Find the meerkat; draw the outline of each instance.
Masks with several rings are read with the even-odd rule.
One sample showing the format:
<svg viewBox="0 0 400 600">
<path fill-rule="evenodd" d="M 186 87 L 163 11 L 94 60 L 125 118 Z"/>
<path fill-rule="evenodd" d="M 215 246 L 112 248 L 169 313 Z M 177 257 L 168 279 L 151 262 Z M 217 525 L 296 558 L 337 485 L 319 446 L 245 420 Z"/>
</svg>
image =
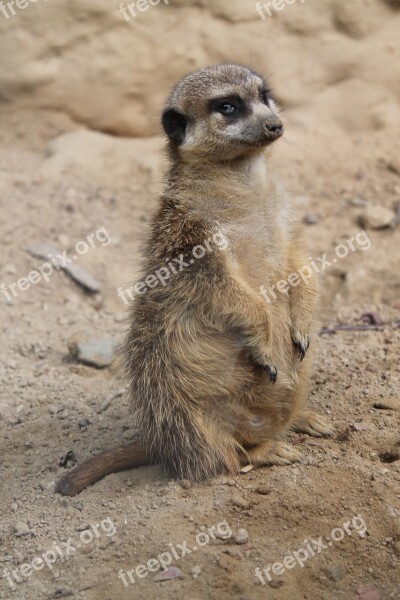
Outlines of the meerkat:
<svg viewBox="0 0 400 600">
<path fill-rule="evenodd" d="M 168 99 L 161 120 L 167 137 L 170 167 L 145 252 L 143 279 L 149 285 L 134 297 L 124 349 L 124 369 L 129 385 L 134 425 L 139 429 L 141 438 L 131 444 L 103 452 L 70 472 L 59 483 L 56 490 L 70 496 L 109 473 L 153 462 L 161 463 L 172 477 L 199 481 L 225 472 L 238 473 L 244 466 L 287 465 L 300 460 L 300 452 L 281 438 L 290 429 L 314 436 L 328 436 L 333 431 L 324 418 L 305 408 L 310 366 L 309 349 L 316 292 L 316 281 L 300 281 L 268 303 L 260 293 L 261 286 L 271 286 L 299 271 L 307 262 L 299 221 L 291 214 L 289 198 L 269 170 L 267 148 L 283 135 L 283 125 L 265 79 L 245 66 L 226 64 L 202 68 L 179 81 Z M 175 268 L 165 285 L 155 284 L 155 273 L 177 262 L 186 268 Z M 196 246 L 206 249 L 200 258 L 194 258 Z M 225 240 L 224 250 L 218 241 Z"/>
</svg>

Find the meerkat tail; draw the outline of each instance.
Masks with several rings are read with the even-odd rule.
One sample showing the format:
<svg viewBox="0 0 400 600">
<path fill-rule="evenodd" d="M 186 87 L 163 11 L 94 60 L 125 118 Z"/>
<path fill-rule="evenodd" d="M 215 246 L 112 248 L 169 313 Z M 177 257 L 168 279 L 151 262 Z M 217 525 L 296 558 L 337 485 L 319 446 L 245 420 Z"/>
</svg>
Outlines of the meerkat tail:
<svg viewBox="0 0 400 600">
<path fill-rule="evenodd" d="M 55 491 L 65 496 L 73 496 L 79 493 L 84 489 L 98 481 L 107 475 L 113 473 L 130 468 L 137 467 L 151 463 L 152 461 L 150 456 L 144 445 L 139 441 L 135 441 L 130 444 L 125 445 L 104 451 L 94 456 L 80 465 L 64 476 L 56 483 Z"/>
</svg>

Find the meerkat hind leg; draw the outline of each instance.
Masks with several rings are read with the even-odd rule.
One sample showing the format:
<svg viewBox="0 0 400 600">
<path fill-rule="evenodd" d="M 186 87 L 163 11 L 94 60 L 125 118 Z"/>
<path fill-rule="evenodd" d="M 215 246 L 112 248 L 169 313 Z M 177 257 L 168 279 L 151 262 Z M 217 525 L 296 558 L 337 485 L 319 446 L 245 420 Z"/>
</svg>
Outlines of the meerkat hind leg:
<svg viewBox="0 0 400 600">
<path fill-rule="evenodd" d="M 277 465 L 284 466 L 301 461 L 301 455 L 294 447 L 287 443 L 282 441 L 274 441 L 272 442 L 266 442 L 247 450 L 247 459 L 243 462 L 248 462 L 254 466 L 268 466 Z M 245 465 L 241 472 L 245 472 L 248 470 Z"/>
<path fill-rule="evenodd" d="M 299 415 L 291 427 L 291 430 L 300 433 L 305 433 L 314 437 L 330 437 L 333 433 L 333 427 L 329 424 L 325 418 L 312 411 L 305 411 Z"/>
</svg>

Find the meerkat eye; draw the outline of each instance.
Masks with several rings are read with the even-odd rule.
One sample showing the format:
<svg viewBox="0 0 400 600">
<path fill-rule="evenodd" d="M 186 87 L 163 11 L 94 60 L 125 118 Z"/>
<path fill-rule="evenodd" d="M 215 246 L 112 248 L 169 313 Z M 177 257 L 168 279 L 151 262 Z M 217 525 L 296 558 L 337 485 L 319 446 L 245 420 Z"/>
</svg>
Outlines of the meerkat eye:
<svg viewBox="0 0 400 600">
<path fill-rule="evenodd" d="M 267 88 L 265 88 L 261 90 L 261 97 L 262 101 L 267 105 L 265 106 L 269 106 L 269 98 L 270 90 Z"/>
<path fill-rule="evenodd" d="M 223 102 L 217 110 L 223 114 L 232 114 L 236 111 L 238 110 L 234 105 L 228 102 Z"/>
<path fill-rule="evenodd" d="M 239 97 L 233 96 L 234 97 L 216 98 L 211 100 L 209 104 L 211 112 L 217 112 L 224 115 L 229 116 L 237 115 L 239 113 L 243 110 L 243 101 Z"/>
</svg>

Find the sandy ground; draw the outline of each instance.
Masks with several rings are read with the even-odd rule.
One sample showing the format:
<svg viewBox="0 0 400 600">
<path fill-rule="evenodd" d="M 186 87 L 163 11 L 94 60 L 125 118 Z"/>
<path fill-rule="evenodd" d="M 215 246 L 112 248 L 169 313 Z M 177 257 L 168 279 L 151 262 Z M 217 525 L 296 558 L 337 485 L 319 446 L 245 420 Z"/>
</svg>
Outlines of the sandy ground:
<svg viewBox="0 0 400 600">
<path fill-rule="evenodd" d="M 360 323 L 361 314 L 374 312 L 386 323 L 382 331 L 345 331 L 314 337 L 314 369 L 309 403 L 332 421 L 337 434 L 328 441 L 290 433 L 289 438 L 303 450 L 303 462 L 289 467 L 262 468 L 243 475 L 224 477 L 198 485 L 168 480 L 157 466 L 111 475 L 74 499 L 55 495 L 51 486 L 65 470 L 58 463 L 72 449 L 79 462 L 94 452 L 132 438 L 127 398 L 115 368 L 100 370 L 80 365 L 68 355 L 67 340 L 75 331 L 96 331 L 122 337 L 127 309 L 116 293 L 131 281 L 139 264 L 138 250 L 160 187 L 160 140 L 131 141 L 101 138 L 115 153 L 101 152 L 102 144 L 59 115 L 48 112 L 7 114 L 0 131 L 1 282 L 8 286 L 42 264 L 25 250 L 33 242 L 48 242 L 73 255 L 75 244 L 104 226 L 112 241 L 94 246 L 75 260 L 99 280 L 102 292 L 90 296 L 61 271 L 10 298 L 0 293 L 2 344 L 0 348 L 1 390 L 0 394 L 1 472 L 0 523 L 0 598 L 106 600 L 138 598 L 174 599 L 371 600 L 400 599 L 400 525 L 399 396 L 399 330 L 389 324 L 400 320 L 399 229 L 366 230 L 371 247 L 358 245 L 321 274 L 318 327 Z M 292 197 L 294 208 L 314 223 L 305 226 L 311 257 L 335 257 L 335 247 L 362 231 L 358 219 L 368 202 L 391 208 L 400 197 L 400 140 L 384 130 L 333 138 L 326 127 L 303 128 L 288 121 L 287 140 L 277 143 L 273 160 Z M 179 569 L 181 577 L 161 582 L 153 581 L 157 574 L 140 567 L 164 552 L 171 552 L 174 546 L 172 565 Z M 263 575 L 264 585 L 254 569 L 266 569 L 276 566 Z M 100 408 L 118 392 L 108 408 Z M 125 572 L 132 570 L 133 584 Z"/>
</svg>

